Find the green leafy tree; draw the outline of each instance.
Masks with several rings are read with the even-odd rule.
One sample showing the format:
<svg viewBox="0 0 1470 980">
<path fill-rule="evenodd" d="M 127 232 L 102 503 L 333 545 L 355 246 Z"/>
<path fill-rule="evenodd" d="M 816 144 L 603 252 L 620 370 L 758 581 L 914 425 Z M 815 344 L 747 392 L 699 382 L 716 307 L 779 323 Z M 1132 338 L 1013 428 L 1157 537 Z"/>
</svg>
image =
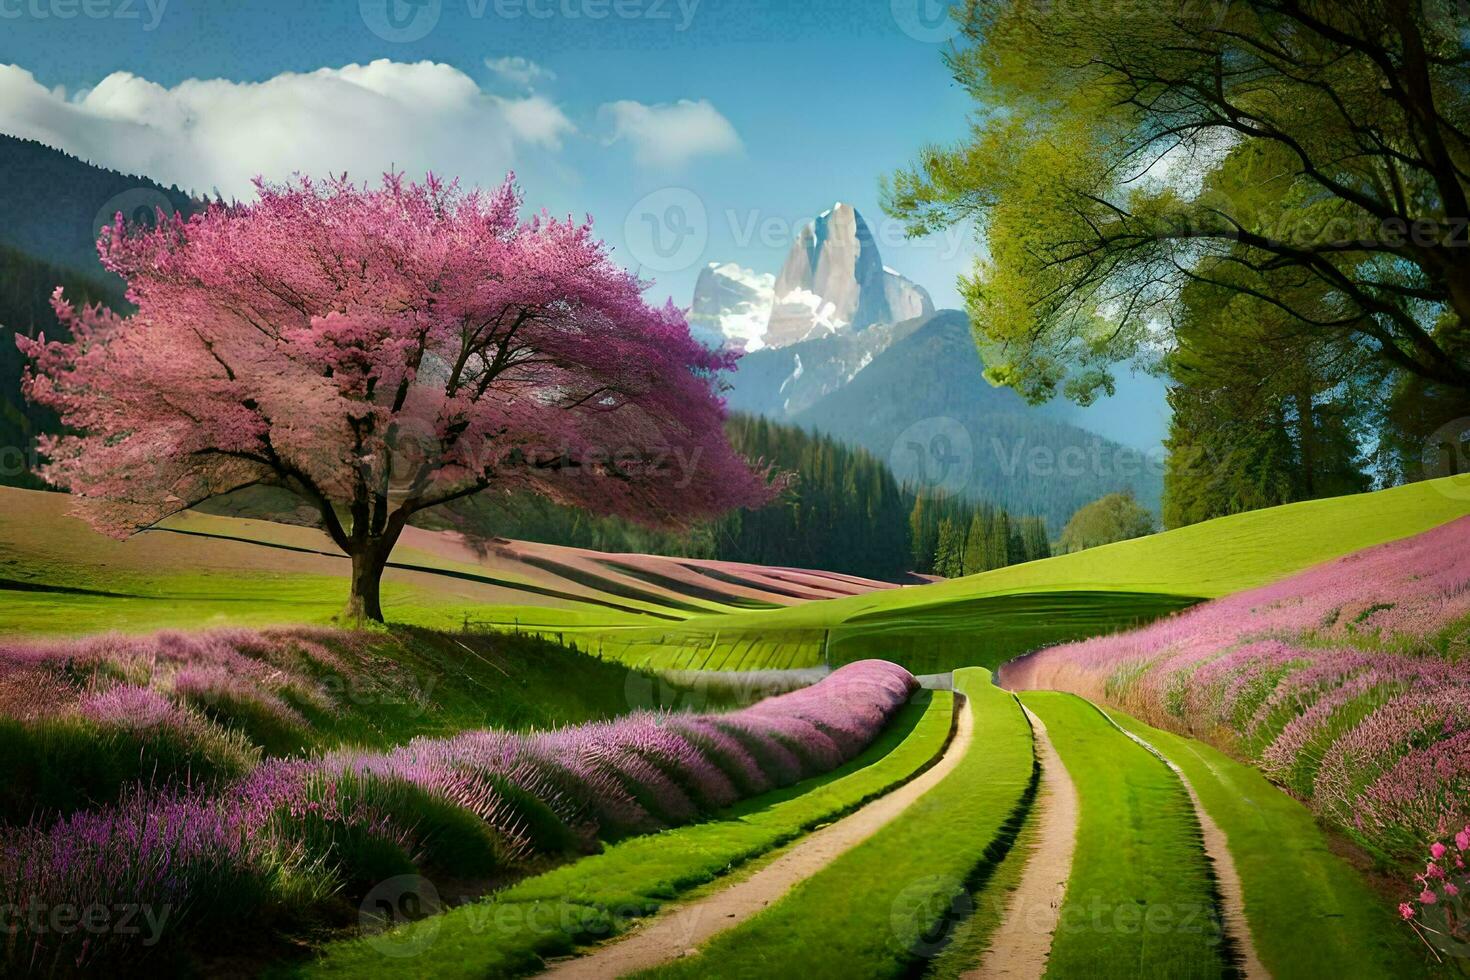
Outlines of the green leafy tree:
<svg viewBox="0 0 1470 980">
<path fill-rule="evenodd" d="M 971 221 L 985 238 L 986 255 L 960 283 L 992 380 L 1039 402 L 1062 390 L 1083 403 L 1113 387 L 1113 366 L 1130 358 L 1154 365 L 1153 351 L 1169 349 L 1181 293 L 1190 283 L 1204 283 L 1276 307 L 1304 336 L 1358 346 L 1393 370 L 1449 389 L 1470 390 L 1470 231 L 1470 43 L 1462 7 L 1451 0 L 1235 0 L 1229 3 L 1164 2 L 1130 5 L 1128 16 L 1086 0 L 968 0 L 962 12 L 962 44 L 946 56 L 953 75 L 982 104 L 969 136 L 955 146 L 924 149 L 914 167 L 894 175 L 885 187 L 885 206 L 921 235 Z"/>
<path fill-rule="evenodd" d="M 1064 529 L 1059 540 L 1059 547 L 1063 553 L 1075 552 L 1119 541 L 1140 537 L 1154 532 L 1156 528 L 1153 516 L 1135 500 L 1131 494 L 1126 492 L 1111 494 L 1079 509 Z"/>
<path fill-rule="evenodd" d="M 1051 557 L 1051 547 L 1044 518 L 1033 516 L 1022 518 L 1020 526 L 1024 552 L 1024 561 L 1032 561 Z"/>
<path fill-rule="evenodd" d="M 1169 357 L 1172 414 L 1163 512 L 1166 526 L 1174 527 L 1228 514 L 1299 500 L 1362 491 L 1370 486 L 1361 447 L 1377 415 L 1375 393 L 1384 378 L 1383 365 L 1357 345 L 1298 329 L 1288 314 L 1261 299 L 1197 281 L 1184 288 L 1176 324 L 1176 347 Z M 1304 287 L 1283 286 L 1299 304 L 1326 305 L 1325 291 L 1310 283 Z"/>
</svg>

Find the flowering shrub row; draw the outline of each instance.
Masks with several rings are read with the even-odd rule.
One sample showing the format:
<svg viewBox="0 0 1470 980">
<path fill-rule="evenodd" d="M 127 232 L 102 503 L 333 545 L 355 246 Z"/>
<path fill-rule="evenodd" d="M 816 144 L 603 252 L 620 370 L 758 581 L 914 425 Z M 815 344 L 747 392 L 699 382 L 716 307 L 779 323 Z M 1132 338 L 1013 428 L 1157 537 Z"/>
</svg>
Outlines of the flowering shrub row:
<svg viewBox="0 0 1470 980">
<path fill-rule="evenodd" d="M 346 645 L 363 645 L 351 632 L 298 628 L 258 631 L 230 628 L 194 634 L 166 631 L 147 636 L 110 634 L 42 643 L 0 642 L 0 717 L 27 720 L 77 713 L 103 724 L 147 728 L 156 713 L 175 713 L 174 705 L 213 710 L 223 707 L 247 707 L 253 713 L 274 718 L 281 726 L 303 728 L 308 724 L 303 711 L 332 711 L 332 693 L 317 679 L 324 674 L 341 676 L 349 670 L 340 653 Z M 152 690 L 159 697 L 127 688 Z"/>
<path fill-rule="evenodd" d="M 1470 519 L 1462 519 L 1424 534 L 1347 556 L 1276 584 L 1208 603 L 1135 632 L 1044 650 L 1007 667 L 1003 680 L 1012 687 L 1065 689 L 1116 705 L 1157 725 L 1216 742 L 1255 761 L 1263 771 L 1377 854 L 1401 861 L 1416 853 L 1421 841 L 1442 836 L 1470 819 Z"/>
<path fill-rule="evenodd" d="M 270 759 L 215 793 L 137 789 L 114 806 L 0 832 L 0 907 L 40 911 L 5 939 L 3 965 L 29 969 L 117 962 L 159 947 L 121 932 L 47 928 L 47 910 L 143 908 L 171 947 L 240 913 L 324 911 L 335 895 L 355 896 L 392 875 L 428 869 L 471 879 L 503 875 L 531 856 L 594 850 L 599 841 L 687 822 L 746 796 L 830 770 L 864 749 L 911 694 L 917 683 L 905 669 L 877 660 L 845 666 L 817 684 L 726 715 L 636 713 L 615 721 L 522 735 L 484 729 L 445 739 L 420 738 L 387 753 L 337 752 L 318 759 Z M 93 698 L 86 710 L 101 718 L 151 718 L 157 724 L 173 724 L 178 709 L 143 687 L 119 687 Z"/>
</svg>

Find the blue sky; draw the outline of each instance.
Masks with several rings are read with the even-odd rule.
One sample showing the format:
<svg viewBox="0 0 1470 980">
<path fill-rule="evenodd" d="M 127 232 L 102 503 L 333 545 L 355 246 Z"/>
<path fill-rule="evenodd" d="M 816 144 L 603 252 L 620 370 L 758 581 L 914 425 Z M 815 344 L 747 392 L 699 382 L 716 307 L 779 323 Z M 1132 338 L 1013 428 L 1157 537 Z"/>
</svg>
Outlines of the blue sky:
<svg viewBox="0 0 1470 980">
<path fill-rule="evenodd" d="M 922 143 L 962 136 L 969 102 L 942 66 L 943 5 L 934 0 L 855 3 L 814 0 L 350 0 L 337 3 L 267 0 L 245 4 L 173 0 L 0 0 L 0 60 L 25 71 L 0 74 L 0 128 L 50 141 L 99 162 L 200 190 L 242 194 L 248 172 L 280 179 L 292 169 L 346 168 L 364 180 L 395 164 L 413 172 L 429 167 L 476 184 L 494 183 L 513 165 L 534 206 L 592 216 L 623 262 L 658 280 L 649 296 L 687 302 L 700 264 L 732 260 L 760 271 L 776 272 L 797 226 L 838 199 L 852 202 L 876 228 L 885 262 L 929 288 L 940 305 L 956 305 L 955 278 L 976 251 L 967 234 L 909 243 L 878 208 L 878 177 L 909 161 Z M 344 82 L 363 83 L 374 92 L 360 103 L 339 94 Z M 349 80 L 339 70 L 380 60 L 392 62 Z"/>
<path fill-rule="evenodd" d="M 939 306 L 958 306 L 955 277 L 970 268 L 978 248 L 967 228 L 913 242 L 878 207 L 880 176 L 910 162 L 925 142 L 948 142 L 964 136 L 971 102 L 944 69 L 948 0 L 486 0 L 253 0 L 0 0 L 0 130 L 42 140 L 95 162 L 197 191 L 249 197 L 251 177 L 346 171 L 370 181 L 390 167 L 494 185 L 513 167 L 533 207 L 592 217 L 619 261 L 653 281 L 648 298 L 687 304 L 703 264 L 733 261 L 759 272 L 776 273 L 798 228 L 838 199 L 853 203 L 872 225 L 886 264 L 929 289 Z M 1123 370 L 1120 396 L 1085 411 L 1082 423 L 1135 446 L 1156 446 L 1168 419 L 1159 382 Z"/>
</svg>

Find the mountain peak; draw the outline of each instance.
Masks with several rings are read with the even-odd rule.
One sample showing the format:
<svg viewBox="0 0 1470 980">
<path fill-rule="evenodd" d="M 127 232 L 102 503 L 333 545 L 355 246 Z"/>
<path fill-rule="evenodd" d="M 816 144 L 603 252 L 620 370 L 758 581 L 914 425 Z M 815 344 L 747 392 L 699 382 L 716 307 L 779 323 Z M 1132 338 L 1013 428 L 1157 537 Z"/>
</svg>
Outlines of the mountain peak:
<svg viewBox="0 0 1470 980">
<path fill-rule="evenodd" d="M 731 263 L 710 263 L 700 274 L 690 312 L 691 327 L 708 342 L 730 344 L 747 350 L 783 346 L 831 334 L 862 331 L 876 324 L 900 322 L 934 312 L 929 293 L 884 264 L 872 232 L 856 208 L 840 200 L 801 227 L 778 275 L 760 274 Z"/>
</svg>

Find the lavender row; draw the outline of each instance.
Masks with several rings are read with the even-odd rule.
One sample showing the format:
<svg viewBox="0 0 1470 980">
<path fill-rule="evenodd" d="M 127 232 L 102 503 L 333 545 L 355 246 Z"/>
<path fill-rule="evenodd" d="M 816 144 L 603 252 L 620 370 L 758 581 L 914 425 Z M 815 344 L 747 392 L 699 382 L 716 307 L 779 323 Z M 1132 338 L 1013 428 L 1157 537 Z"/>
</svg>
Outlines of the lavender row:
<svg viewBox="0 0 1470 980">
<path fill-rule="evenodd" d="M 1393 860 L 1406 860 L 1426 840 L 1443 836 L 1470 821 L 1470 519 L 1462 519 L 1424 534 L 1347 556 L 1276 584 L 1208 603 L 1137 631 L 1042 651 L 1006 669 L 1005 680 L 1011 686 L 1064 689 L 1109 702 L 1160 726 L 1209 740 L 1246 758 L 1371 850 Z"/>
<path fill-rule="evenodd" d="M 23 928 L 0 940 L 5 968 L 39 970 L 125 961 L 187 943 L 189 936 L 248 915 L 324 913 L 393 874 L 430 870 L 470 879 L 503 876 L 533 857 L 591 851 L 607 840 L 688 822 L 746 797 L 830 770 L 862 752 L 912 694 L 917 682 L 902 668 L 878 660 L 844 666 L 817 684 L 726 715 L 636 713 L 614 721 L 528 734 L 478 730 L 447 739 L 420 738 L 387 753 L 339 752 L 322 758 L 269 760 L 217 792 L 136 789 L 114 806 L 0 832 L 0 906 L 39 912 Z M 159 938 L 79 928 L 47 928 L 54 910 L 114 910 L 125 907 L 145 910 L 140 922 L 157 923 Z M 149 689 L 123 685 L 95 697 L 93 713 L 174 723 L 178 707 Z"/>
</svg>

